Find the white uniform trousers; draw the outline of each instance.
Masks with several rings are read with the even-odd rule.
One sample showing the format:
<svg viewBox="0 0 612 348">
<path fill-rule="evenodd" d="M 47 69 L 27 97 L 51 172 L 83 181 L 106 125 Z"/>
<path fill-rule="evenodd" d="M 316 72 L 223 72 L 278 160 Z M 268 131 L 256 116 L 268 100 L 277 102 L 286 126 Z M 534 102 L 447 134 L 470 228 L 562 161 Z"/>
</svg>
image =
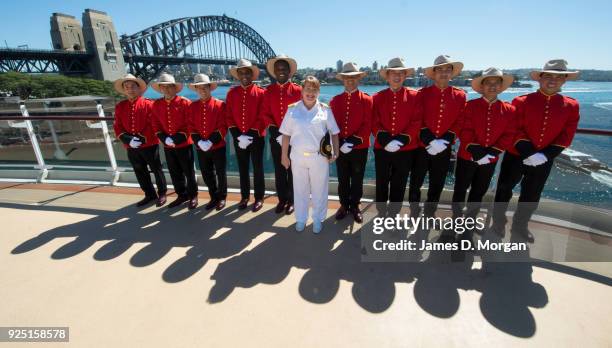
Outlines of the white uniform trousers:
<svg viewBox="0 0 612 348">
<path fill-rule="evenodd" d="M 292 149 L 290 155 L 293 174 L 294 202 L 294 209 L 297 222 L 301 222 L 306 223 L 308 219 L 309 204 L 312 196 L 312 220 L 323 222 L 326 217 L 328 205 L 328 196 L 329 162 L 325 157 L 315 152 L 311 153 L 305 153 Z"/>
</svg>

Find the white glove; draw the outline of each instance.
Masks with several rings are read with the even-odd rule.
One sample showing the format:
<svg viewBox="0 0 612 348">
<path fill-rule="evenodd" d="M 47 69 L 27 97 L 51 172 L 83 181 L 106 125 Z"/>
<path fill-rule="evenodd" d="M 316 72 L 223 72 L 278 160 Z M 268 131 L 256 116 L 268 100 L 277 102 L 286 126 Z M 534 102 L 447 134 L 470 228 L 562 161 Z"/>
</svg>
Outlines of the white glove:
<svg viewBox="0 0 612 348">
<path fill-rule="evenodd" d="M 446 149 L 446 144 L 449 143 L 445 140 L 435 139 L 436 140 L 432 140 L 426 148 L 427 152 L 431 155 L 434 156 L 438 154 Z"/>
<path fill-rule="evenodd" d="M 524 164 L 530 166 L 538 166 L 548 161 L 547 157 L 543 154 L 539 152 L 530 156 L 523 161 Z"/>
<path fill-rule="evenodd" d="M 282 145 L 282 140 L 283 136 L 282 134 L 277 137 L 276 138 L 277 143 L 280 145 Z"/>
<path fill-rule="evenodd" d="M 173 147 L 175 146 L 174 142 L 172 138 L 168 136 L 169 137 L 166 137 L 165 141 L 165 145 L 170 146 L 168 147 Z"/>
<path fill-rule="evenodd" d="M 250 145 L 251 141 L 252 143 L 253 137 L 249 136 L 242 134 L 244 135 L 241 135 L 237 138 L 239 142 L 248 142 Z"/>
<path fill-rule="evenodd" d="M 141 146 L 143 144 L 137 139 L 139 138 L 133 137 L 130 142 L 129 145 L 131 148 L 137 148 Z"/>
<path fill-rule="evenodd" d="M 385 146 L 385 150 L 389 152 L 395 152 L 399 150 L 404 144 L 397 140 L 392 140 Z"/>
<path fill-rule="evenodd" d="M 200 149 L 205 152 L 209 150 L 212 146 L 213 145 L 211 141 L 207 140 L 199 140 L 197 144 Z"/>
<path fill-rule="evenodd" d="M 253 141 L 253 137 L 245 135 L 242 135 L 237 138 L 238 140 L 238 146 L 242 149 L 246 149 Z"/>
<path fill-rule="evenodd" d="M 346 142 L 340 147 L 340 151 L 345 154 L 346 154 L 352 151 L 354 144 L 347 142 Z"/>
<path fill-rule="evenodd" d="M 491 154 L 487 154 L 479 160 L 475 162 L 478 163 L 480 165 L 484 165 L 489 164 L 491 160 L 495 158 L 496 157 L 489 155 Z"/>
</svg>

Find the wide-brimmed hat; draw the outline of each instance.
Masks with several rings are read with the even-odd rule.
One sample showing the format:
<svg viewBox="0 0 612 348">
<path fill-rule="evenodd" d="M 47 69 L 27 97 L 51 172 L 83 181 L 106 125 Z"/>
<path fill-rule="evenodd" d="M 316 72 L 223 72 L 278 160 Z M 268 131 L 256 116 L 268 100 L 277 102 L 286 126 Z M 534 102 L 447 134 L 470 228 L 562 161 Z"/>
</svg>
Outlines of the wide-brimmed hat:
<svg viewBox="0 0 612 348">
<path fill-rule="evenodd" d="M 210 90 L 212 91 L 217 88 L 217 83 L 210 80 L 209 76 L 205 74 L 195 74 L 193 81 L 194 79 L 194 82 L 188 84 L 188 88 L 192 90 L 196 91 L 196 86 L 201 85 L 210 85 Z"/>
<path fill-rule="evenodd" d="M 183 84 L 181 83 L 177 83 L 175 80 L 174 76 L 167 73 L 162 73 L 157 80 L 157 81 L 151 83 L 151 87 L 156 91 L 163 94 L 160 89 L 160 85 L 169 85 L 174 84 L 176 87 L 176 93 L 179 93 L 183 88 Z"/>
<path fill-rule="evenodd" d="M 340 80 L 341 80 L 345 77 L 355 77 L 362 78 L 367 75 L 367 73 L 359 70 L 359 69 L 356 63 L 352 62 L 348 62 L 343 65 L 343 66 L 341 71 L 337 73 L 335 77 Z"/>
<path fill-rule="evenodd" d="M 558 74 L 562 74 L 567 75 L 567 80 L 573 80 L 577 79 L 579 75 L 579 71 L 569 71 L 567 68 L 567 61 L 560 59 L 554 59 L 548 61 L 544 66 L 542 70 L 537 70 L 531 71 L 530 76 L 533 80 L 538 81 L 542 73 Z"/>
<path fill-rule="evenodd" d="M 397 57 L 390 60 L 389 61 L 387 67 L 380 69 L 379 73 L 382 78 L 385 79 L 387 78 L 387 72 L 393 70 L 398 71 L 402 71 L 402 70 L 407 72 L 407 76 L 410 76 L 414 74 L 414 69 L 412 68 L 406 67 L 404 60 L 401 58 Z"/>
<path fill-rule="evenodd" d="M 502 79 L 502 85 L 500 93 L 502 92 L 511 86 L 515 78 L 512 75 L 504 74 L 503 71 L 494 67 L 491 67 L 482 71 L 481 76 L 474 78 L 471 83 L 473 90 L 481 94 L 483 93 L 483 88 L 482 83 L 486 78 L 491 77 L 497 77 Z"/>
<path fill-rule="evenodd" d="M 276 77 L 274 73 L 274 66 L 277 61 L 285 61 L 288 63 L 290 70 L 289 74 L 289 78 L 290 78 L 296 73 L 297 69 L 297 64 L 296 60 L 285 55 L 282 55 L 282 54 L 268 60 L 266 64 L 266 68 L 268 73 L 272 78 L 276 79 Z"/>
<path fill-rule="evenodd" d="M 237 74 L 237 70 L 243 68 L 248 68 L 252 70 L 253 74 L 253 80 L 257 80 L 260 72 L 259 68 L 255 65 L 252 64 L 249 60 L 245 59 L 241 59 L 237 62 L 236 66 L 230 69 L 230 73 L 236 80 L 240 80 Z"/>
<path fill-rule="evenodd" d="M 458 76 L 461 72 L 464 66 L 465 65 L 461 62 L 453 60 L 450 56 L 446 55 L 439 55 L 434 61 L 433 65 L 425 68 L 424 73 L 428 78 L 433 79 L 434 68 L 446 65 L 453 65 L 453 70 L 451 78 Z"/>
<path fill-rule="evenodd" d="M 138 78 L 131 74 L 127 74 L 120 78 L 113 82 L 114 88 L 118 93 L 125 95 L 125 90 L 123 84 L 124 82 L 128 81 L 132 81 L 136 83 L 137 83 L 140 88 L 141 92 L 141 94 L 145 92 L 147 88 L 147 85 L 145 81 L 139 78 Z"/>
</svg>

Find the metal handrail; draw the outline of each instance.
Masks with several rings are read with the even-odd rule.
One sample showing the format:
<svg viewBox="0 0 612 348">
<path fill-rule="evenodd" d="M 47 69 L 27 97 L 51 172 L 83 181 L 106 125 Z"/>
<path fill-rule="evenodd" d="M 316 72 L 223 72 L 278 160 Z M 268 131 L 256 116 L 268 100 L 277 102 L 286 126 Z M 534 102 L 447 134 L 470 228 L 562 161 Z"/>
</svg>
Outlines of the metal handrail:
<svg viewBox="0 0 612 348">
<path fill-rule="evenodd" d="M 81 112 L 77 113 L 61 112 L 54 113 L 52 112 L 42 113 L 32 112 L 27 119 L 29 120 L 80 120 L 89 121 L 94 120 L 98 121 L 102 120 L 109 121 L 114 121 L 114 116 L 106 116 L 102 117 L 98 116 L 98 112 Z M 612 130 L 608 129 L 588 128 L 578 128 L 575 133 L 580 134 L 597 135 L 606 136 L 612 136 Z M 22 121 L 26 119 L 18 113 L 7 113 L 0 117 L 0 121 Z"/>
</svg>

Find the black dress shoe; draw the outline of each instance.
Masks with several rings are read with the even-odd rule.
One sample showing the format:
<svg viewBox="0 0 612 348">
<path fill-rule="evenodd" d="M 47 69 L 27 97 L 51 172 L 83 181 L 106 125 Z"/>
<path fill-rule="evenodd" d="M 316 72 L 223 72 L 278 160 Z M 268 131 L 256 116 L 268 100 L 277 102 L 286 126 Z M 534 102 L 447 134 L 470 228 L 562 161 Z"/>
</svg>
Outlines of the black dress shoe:
<svg viewBox="0 0 612 348">
<path fill-rule="evenodd" d="M 287 215 L 291 215 L 294 211 L 294 207 L 292 203 L 287 203 L 287 205 L 285 207 L 285 214 Z"/>
<path fill-rule="evenodd" d="M 222 199 L 218 201 L 216 205 L 216 210 L 218 211 L 223 209 L 226 205 L 226 200 L 224 199 Z"/>
<path fill-rule="evenodd" d="M 188 201 L 188 198 L 184 196 L 178 196 L 175 200 L 168 205 L 168 208 L 173 208 L 178 206 L 187 201 Z"/>
<path fill-rule="evenodd" d="M 196 208 L 198 204 L 198 197 L 196 196 L 189 200 L 188 207 L 189 210 L 192 210 Z"/>
<path fill-rule="evenodd" d="M 158 207 L 160 207 L 166 204 L 167 200 L 167 198 L 166 194 L 162 194 L 157 198 L 156 205 Z"/>
<path fill-rule="evenodd" d="M 335 215 L 335 219 L 337 220 L 341 220 L 344 219 L 347 215 L 348 214 L 347 209 L 343 206 L 342 206 L 336 211 Z"/>
<path fill-rule="evenodd" d="M 524 227 L 525 228 L 520 228 L 514 229 L 514 227 L 511 231 L 512 234 L 515 234 L 520 236 L 530 243 L 534 243 L 534 239 L 535 240 L 533 235 L 529 230 L 528 228 Z"/>
<path fill-rule="evenodd" d="M 137 208 L 138 207 L 141 207 L 150 203 L 156 200 L 157 198 L 158 197 L 146 196 L 143 199 L 136 203 Z"/>
<path fill-rule="evenodd" d="M 256 212 L 262 209 L 263 205 L 263 201 L 261 200 L 256 200 L 252 208 L 252 212 Z"/>
<path fill-rule="evenodd" d="M 242 199 L 241 199 L 238 205 L 238 209 L 241 210 L 246 209 L 248 205 L 249 200 L 248 198 L 244 198 Z"/>
<path fill-rule="evenodd" d="M 205 210 L 210 210 L 216 207 L 218 202 L 216 199 L 212 199 L 204 206 Z"/>
<path fill-rule="evenodd" d="M 355 222 L 359 223 L 360 225 L 363 221 L 363 217 L 361 212 L 359 208 L 353 208 L 352 211 L 351 210 Z"/>
<path fill-rule="evenodd" d="M 279 214 L 284 212 L 285 211 L 286 203 L 282 202 L 280 202 L 276 205 L 275 212 L 277 214 Z"/>
</svg>

